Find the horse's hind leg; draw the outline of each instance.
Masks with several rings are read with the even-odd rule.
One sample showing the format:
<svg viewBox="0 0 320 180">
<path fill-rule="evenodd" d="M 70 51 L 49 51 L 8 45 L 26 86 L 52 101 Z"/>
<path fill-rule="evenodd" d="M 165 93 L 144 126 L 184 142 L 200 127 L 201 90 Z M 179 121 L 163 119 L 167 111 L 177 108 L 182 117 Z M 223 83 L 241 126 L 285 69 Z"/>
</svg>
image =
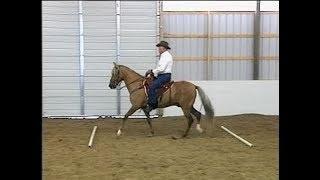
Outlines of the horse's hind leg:
<svg viewBox="0 0 320 180">
<path fill-rule="evenodd" d="M 148 114 L 144 108 L 143 110 L 147 118 L 147 121 L 150 128 L 150 134 L 147 136 L 150 137 L 154 135 L 154 130 L 152 126 L 151 119 L 149 113 Z"/>
<path fill-rule="evenodd" d="M 188 110 L 186 109 L 182 109 L 184 114 L 188 121 L 188 123 L 187 128 L 185 132 L 182 136 L 182 137 L 186 137 L 188 134 L 191 126 L 193 122 L 193 119 L 190 113 L 190 112 L 189 108 Z"/>
<path fill-rule="evenodd" d="M 192 107 L 190 112 L 196 117 L 198 125 L 200 123 L 201 115 L 202 114 L 198 111 L 193 107 Z"/>
<path fill-rule="evenodd" d="M 193 107 L 191 109 L 191 113 L 195 116 L 197 120 L 197 124 L 196 128 L 200 134 L 201 132 L 202 134 L 203 130 L 200 126 L 201 113 L 198 111 Z"/>
</svg>

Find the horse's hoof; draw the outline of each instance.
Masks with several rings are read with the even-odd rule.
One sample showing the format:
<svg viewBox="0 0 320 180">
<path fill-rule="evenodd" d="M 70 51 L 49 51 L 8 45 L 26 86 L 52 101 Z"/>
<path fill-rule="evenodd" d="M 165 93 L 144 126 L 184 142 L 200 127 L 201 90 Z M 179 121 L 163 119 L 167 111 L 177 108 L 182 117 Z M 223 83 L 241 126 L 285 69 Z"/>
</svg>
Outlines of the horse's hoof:
<svg viewBox="0 0 320 180">
<path fill-rule="evenodd" d="M 175 140 L 183 138 L 183 136 L 178 137 L 176 136 L 171 136 L 171 138 Z"/>
<path fill-rule="evenodd" d="M 171 136 L 171 138 L 175 140 L 178 139 L 176 136 Z"/>
<path fill-rule="evenodd" d="M 204 132 L 202 128 L 201 129 L 200 124 L 197 124 L 196 128 L 199 133 L 203 133 Z"/>
<path fill-rule="evenodd" d="M 117 137 L 119 137 L 122 133 L 120 129 L 119 129 L 116 134 Z"/>
<path fill-rule="evenodd" d="M 146 136 L 148 137 L 153 137 L 155 135 L 151 133 Z"/>
<path fill-rule="evenodd" d="M 205 131 L 202 129 L 197 129 L 197 131 L 201 134 Z"/>
</svg>

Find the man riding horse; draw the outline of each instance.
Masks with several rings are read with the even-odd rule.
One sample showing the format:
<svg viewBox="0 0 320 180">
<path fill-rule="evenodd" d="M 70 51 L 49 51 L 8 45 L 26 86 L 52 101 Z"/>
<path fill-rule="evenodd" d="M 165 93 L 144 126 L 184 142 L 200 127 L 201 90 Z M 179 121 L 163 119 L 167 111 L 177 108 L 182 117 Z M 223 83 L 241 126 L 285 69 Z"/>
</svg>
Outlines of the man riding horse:
<svg viewBox="0 0 320 180">
<path fill-rule="evenodd" d="M 146 108 L 146 112 L 149 113 L 154 109 L 158 108 L 158 102 L 156 93 L 159 88 L 160 88 L 167 83 L 171 81 L 171 77 L 173 61 L 172 56 L 168 50 L 171 49 L 166 41 L 162 41 L 156 45 L 160 54 L 160 59 L 155 69 L 149 70 L 147 71 L 146 75 L 153 73 L 153 74 L 156 78 L 155 79 L 152 83 L 149 88 L 148 95 L 148 104 Z"/>
<path fill-rule="evenodd" d="M 125 115 L 122 119 L 121 124 L 117 132 L 117 136 L 121 136 L 126 120 L 139 109 L 142 109 L 146 115 L 148 124 L 150 128 L 150 136 L 153 136 L 154 132 L 149 112 L 156 108 L 165 108 L 171 106 L 175 106 L 180 107 L 188 121 L 187 128 L 181 137 L 186 137 L 194 120 L 192 116 L 193 114 L 196 118 L 197 123 L 196 128 L 200 133 L 204 132 L 200 126 L 201 113 L 193 107 L 198 92 L 205 111 L 208 127 L 214 127 L 213 117 L 214 115 L 214 111 L 210 100 L 201 87 L 186 81 L 181 81 L 171 82 L 171 71 L 173 62 L 171 54 L 168 51 L 170 48 L 167 42 L 163 41 L 156 45 L 159 49 L 160 54 L 160 59 L 155 69 L 150 70 L 146 73 L 146 77 L 141 75 L 133 70 L 126 66 L 115 63 L 111 72 L 111 76 L 109 86 L 111 89 L 115 89 L 123 80 L 130 95 L 131 106 Z M 212 130 L 214 128 L 208 128 Z"/>
</svg>

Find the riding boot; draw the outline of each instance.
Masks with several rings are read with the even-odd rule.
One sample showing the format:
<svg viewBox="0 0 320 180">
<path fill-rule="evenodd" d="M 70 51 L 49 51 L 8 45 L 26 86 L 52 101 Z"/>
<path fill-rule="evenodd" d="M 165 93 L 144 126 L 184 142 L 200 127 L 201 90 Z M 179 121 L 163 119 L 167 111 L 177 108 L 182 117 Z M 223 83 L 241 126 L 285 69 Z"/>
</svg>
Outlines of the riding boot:
<svg viewBox="0 0 320 180">
<path fill-rule="evenodd" d="M 147 105 L 145 109 L 146 114 L 149 114 L 152 110 L 151 106 L 149 105 Z"/>
<path fill-rule="evenodd" d="M 147 114 L 148 114 L 154 109 L 156 108 L 148 104 L 145 110 Z"/>
</svg>

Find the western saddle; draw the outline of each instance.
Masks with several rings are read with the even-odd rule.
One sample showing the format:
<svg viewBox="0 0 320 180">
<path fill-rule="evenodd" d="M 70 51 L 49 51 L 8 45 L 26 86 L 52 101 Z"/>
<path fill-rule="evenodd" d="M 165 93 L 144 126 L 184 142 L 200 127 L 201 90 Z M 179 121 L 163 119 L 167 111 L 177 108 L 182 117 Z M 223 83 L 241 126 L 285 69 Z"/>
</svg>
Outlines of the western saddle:
<svg viewBox="0 0 320 180">
<path fill-rule="evenodd" d="M 149 88 L 152 84 L 155 79 L 156 78 L 152 72 L 150 73 L 146 73 L 145 77 L 146 77 L 144 82 L 143 83 L 143 84 L 146 88 L 146 94 L 149 90 Z M 157 99 L 160 100 L 163 94 L 169 89 L 170 89 L 171 85 L 175 82 L 173 81 L 171 81 L 167 83 L 162 86 L 157 91 Z"/>
</svg>

